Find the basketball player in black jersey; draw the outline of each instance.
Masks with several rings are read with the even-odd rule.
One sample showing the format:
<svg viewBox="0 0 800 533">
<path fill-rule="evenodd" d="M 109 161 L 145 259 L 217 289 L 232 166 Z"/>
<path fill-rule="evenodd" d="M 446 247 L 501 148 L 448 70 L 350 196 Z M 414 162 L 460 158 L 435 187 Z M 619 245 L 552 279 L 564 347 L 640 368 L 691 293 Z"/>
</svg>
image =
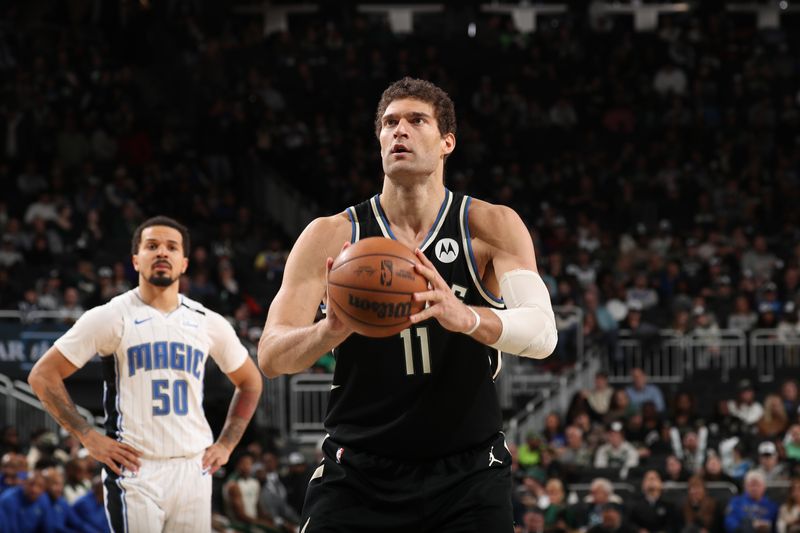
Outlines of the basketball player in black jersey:
<svg viewBox="0 0 800 533">
<path fill-rule="evenodd" d="M 445 92 L 427 81 L 404 78 L 386 89 L 378 106 L 375 125 L 385 174 L 380 194 L 339 214 L 314 220 L 298 238 L 288 260 L 281 288 L 271 306 L 258 350 L 259 365 L 267 376 L 300 372 L 311 366 L 321 355 L 333 348 L 336 366 L 325 426 L 329 434 L 323 444 L 324 458 L 309 484 L 300 526 L 301 533 L 334 532 L 438 532 L 508 533 L 512 532 L 510 457 L 501 429 L 501 415 L 493 382 L 501 368 L 500 351 L 540 359 L 554 350 L 557 337 L 549 293 L 536 271 L 535 253 L 526 227 L 514 210 L 450 192 L 444 184 L 444 161 L 455 147 L 456 120 L 452 102 Z M 326 295 L 326 277 L 335 256 L 349 243 L 371 236 L 394 238 L 416 252 L 418 272 L 429 280 L 429 290 L 413 296 L 429 306 L 409 319 L 408 328 L 393 337 L 376 339 L 354 334 L 328 306 L 326 318 L 314 324 L 317 308 Z"/>
</svg>

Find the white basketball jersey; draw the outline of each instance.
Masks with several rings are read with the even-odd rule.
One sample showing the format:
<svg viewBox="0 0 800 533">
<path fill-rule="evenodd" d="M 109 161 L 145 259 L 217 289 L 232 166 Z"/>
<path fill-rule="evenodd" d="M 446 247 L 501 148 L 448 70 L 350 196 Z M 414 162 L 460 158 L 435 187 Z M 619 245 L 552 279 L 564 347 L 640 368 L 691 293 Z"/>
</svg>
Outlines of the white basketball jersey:
<svg viewBox="0 0 800 533">
<path fill-rule="evenodd" d="M 106 434 L 139 449 L 145 458 L 163 458 L 192 456 L 212 444 L 213 437 L 202 407 L 204 370 L 207 357 L 211 356 L 224 373 L 236 371 L 249 355 L 229 323 L 220 315 L 181 295 L 176 309 L 166 314 L 144 303 L 137 288 L 116 297 L 106 304 L 86 312 L 66 334 L 56 341 L 55 345 L 70 362 L 80 368 L 96 354 L 101 356 L 104 367 L 104 400 Z"/>
</svg>

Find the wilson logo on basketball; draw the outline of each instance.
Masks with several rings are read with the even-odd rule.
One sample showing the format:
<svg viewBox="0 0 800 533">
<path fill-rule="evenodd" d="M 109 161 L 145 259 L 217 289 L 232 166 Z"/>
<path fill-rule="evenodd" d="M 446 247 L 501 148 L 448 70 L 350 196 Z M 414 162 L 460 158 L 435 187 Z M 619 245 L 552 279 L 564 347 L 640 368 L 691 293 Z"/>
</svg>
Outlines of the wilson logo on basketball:
<svg viewBox="0 0 800 533">
<path fill-rule="evenodd" d="M 454 240 L 449 238 L 443 238 L 436 243 L 435 250 L 435 256 L 443 263 L 452 263 L 458 257 L 459 251 L 458 243 Z"/>
<path fill-rule="evenodd" d="M 365 311 L 373 312 L 378 318 L 402 318 L 410 316 L 411 312 L 411 302 L 401 303 L 376 302 L 349 294 L 348 302 L 349 306 Z"/>
<path fill-rule="evenodd" d="M 380 282 L 382 286 L 389 287 L 392 285 L 393 275 L 393 264 L 391 260 L 381 260 L 381 273 Z"/>
</svg>

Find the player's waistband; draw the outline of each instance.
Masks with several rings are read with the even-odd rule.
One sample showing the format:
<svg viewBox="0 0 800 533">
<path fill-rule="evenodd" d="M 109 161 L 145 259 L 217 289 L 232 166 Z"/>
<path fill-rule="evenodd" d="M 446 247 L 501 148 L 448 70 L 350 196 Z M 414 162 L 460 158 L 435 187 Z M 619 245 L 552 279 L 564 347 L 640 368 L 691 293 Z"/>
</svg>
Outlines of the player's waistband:
<svg viewBox="0 0 800 533">
<path fill-rule="evenodd" d="M 203 454 L 204 454 L 205 450 L 199 451 L 181 455 L 171 456 L 158 456 L 144 455 L 140 457 L 140 460 L 155 463 L 171 461 L 190 460 L 201 459 Z"/>
<path fill-rule="evenodd" d="M 356 460 L 361 463 L 368 463 L 379 467 L 403 465 L 411 466 L 434 465 L 441 462 L 468 460 L 477 455 L 484 455 L 486 451 L 492 448 L 506 447 L 505 434 L 500 431 L 477 446 L 458 452 L 440 457 L 436 457 L 428 459 L 406 458 L 376 454 L 338 442 L 328 434 L 322 442 L 322 450 L 325 457 L 341 462 L 346 457 L 352 461 Z"/>
</svg>

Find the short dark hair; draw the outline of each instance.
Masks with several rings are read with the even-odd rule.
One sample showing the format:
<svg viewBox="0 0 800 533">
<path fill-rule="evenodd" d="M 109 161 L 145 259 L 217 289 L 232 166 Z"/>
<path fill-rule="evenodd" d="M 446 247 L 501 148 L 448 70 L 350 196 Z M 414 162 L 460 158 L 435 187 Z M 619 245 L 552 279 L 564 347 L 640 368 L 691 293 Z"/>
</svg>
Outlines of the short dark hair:
<svg viewBox="0 0 800 533">
<path fill-rule="evenodd" d="M 409 77 L 405 77 L 393 83 L 384 91 L 378 104 L 375 117 L 375 134 L 379 137 L 382 123 L 382 117 L 390 103 L 395 100 L 407 98 L 413 98 L 432 105 L 434 109 L 434 114 L 441 136 L 451 133 L 456 134 L 456 119 L 453 101 L 445 91 L 429 81 Z"/>
<path fill-rule="evenodd" d="M 132 249 L 131 253 L 135 255 L 137 254 L 141 243 L 142 233 L 146 228 L 157 226 L 163 226 L 170 227 L 177 230 L 181 234 L 183 253 L 184 257 L 188 257 L 190 250 L 190 238 L 188 228 L 172 218 L 161 215 L 150 218 L 139 225 L 134 232 L 132 240 Z"/>
</svg>

